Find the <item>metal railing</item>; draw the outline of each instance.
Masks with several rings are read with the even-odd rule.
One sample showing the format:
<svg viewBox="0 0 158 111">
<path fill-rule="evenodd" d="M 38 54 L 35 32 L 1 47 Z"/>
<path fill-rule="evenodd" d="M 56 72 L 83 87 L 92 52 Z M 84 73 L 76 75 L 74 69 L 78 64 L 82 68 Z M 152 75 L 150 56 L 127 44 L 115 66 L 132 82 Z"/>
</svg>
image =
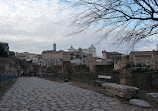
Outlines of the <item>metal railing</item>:
<svg viewBox="0 0 158 111">
<path fill-rule="evenodd" d="M 37 77 L 44 77 L 53 78 L 58 77 L 58 75 L 53 73 L 47 73 L 43 74 L 37 74 Z"/>
<path fill-rule="evenodd" d="M 4 85 L 4 84 L 13 79 L 17 77 L 16 76 L 15 74 L 6 74 L 5 72 L 1 72 L 3 73 L 0 73 L 0 86 Z"/>
</svg>

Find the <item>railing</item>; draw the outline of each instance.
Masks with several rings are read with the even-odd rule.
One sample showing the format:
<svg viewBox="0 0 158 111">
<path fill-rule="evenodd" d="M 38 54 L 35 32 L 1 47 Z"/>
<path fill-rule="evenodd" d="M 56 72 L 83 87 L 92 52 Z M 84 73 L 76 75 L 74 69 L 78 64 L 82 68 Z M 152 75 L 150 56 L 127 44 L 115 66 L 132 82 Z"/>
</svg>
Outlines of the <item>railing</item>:
<svg viewBox="0 0 158 111">
<path fill-rule="evenodd" d="M 3 72 L 4 73 L 0 73 L 0 86 L 4 85 L 4 84 L 13 79 L 17 77 L 16 76 L 15 74 L 7 74 Z"/>
<path fill-rule="evenodd" d="M 58 75 L 53 73 L 48 73 L 44 74 L 37 74 L 38 77 L 44 77 L 53 78 L 58 77 Z"/>
</svg>

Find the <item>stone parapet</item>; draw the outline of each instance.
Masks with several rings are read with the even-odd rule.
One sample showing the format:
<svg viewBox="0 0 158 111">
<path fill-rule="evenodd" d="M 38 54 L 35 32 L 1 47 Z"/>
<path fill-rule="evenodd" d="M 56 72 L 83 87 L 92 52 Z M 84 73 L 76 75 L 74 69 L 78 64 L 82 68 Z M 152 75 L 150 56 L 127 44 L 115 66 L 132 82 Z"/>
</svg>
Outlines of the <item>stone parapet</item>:
<svg viewBox="0 0 158 111">
<path fill-rule="evenodd" d="M 103 83 L 102 85 L 104 94 L 108 95 L 109 96 L 116 97 L 120 97 L 125 99 L 129 99 L 138 97 L 139 93 L 139 88 L 131 86 L 124 85 L 115 83 Z"/>
</svg>

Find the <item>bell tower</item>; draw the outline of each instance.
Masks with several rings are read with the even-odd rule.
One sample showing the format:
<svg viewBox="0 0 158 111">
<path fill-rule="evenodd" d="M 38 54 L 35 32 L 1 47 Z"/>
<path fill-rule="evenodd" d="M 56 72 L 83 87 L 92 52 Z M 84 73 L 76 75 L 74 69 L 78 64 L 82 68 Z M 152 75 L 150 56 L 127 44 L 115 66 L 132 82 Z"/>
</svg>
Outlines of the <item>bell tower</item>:
<svg viewBox="0 0 158 111">
<path fill-rule="evenodd" d="M 56 51 L 56 44 L 54 42 L 53 47 L 53 51 L 57 52 Z"/>
</svg>

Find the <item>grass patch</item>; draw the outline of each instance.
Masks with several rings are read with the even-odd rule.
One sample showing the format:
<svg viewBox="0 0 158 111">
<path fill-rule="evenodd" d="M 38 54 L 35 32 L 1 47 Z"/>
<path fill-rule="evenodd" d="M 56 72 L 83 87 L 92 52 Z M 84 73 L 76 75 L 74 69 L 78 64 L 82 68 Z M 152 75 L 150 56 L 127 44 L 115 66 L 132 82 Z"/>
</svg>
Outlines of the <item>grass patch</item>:
<svg viewBox="0 0 158 111">
<path fill-rule="evenodd" d="M 9 86 L 7 85 L 12 85 L 16 82 L 16 78 L 11 80 L 10 80 L 5 83 L 2 85 L 0 85 L 0 88 L 3 88 Z"/>
<path fill-rule="evenodd" d="M 70 81 L 74 81 L 78 82 L 76 81 L 84 83 L 89 84 L 89 85 L 94 84 L 94 80 L 80 80 L 73 78 L 72 77 Z"/>
<path fill-rule="evenodd" d="M 16 81 L 16 79 L 11 79 L 13 80 L 10 80 L 1 86 L 0 87 L 0 100 L 1 100 L 3 95 L 7 92 L 7 90 L 11 88 L 12 86 Z"/>
</svg>

